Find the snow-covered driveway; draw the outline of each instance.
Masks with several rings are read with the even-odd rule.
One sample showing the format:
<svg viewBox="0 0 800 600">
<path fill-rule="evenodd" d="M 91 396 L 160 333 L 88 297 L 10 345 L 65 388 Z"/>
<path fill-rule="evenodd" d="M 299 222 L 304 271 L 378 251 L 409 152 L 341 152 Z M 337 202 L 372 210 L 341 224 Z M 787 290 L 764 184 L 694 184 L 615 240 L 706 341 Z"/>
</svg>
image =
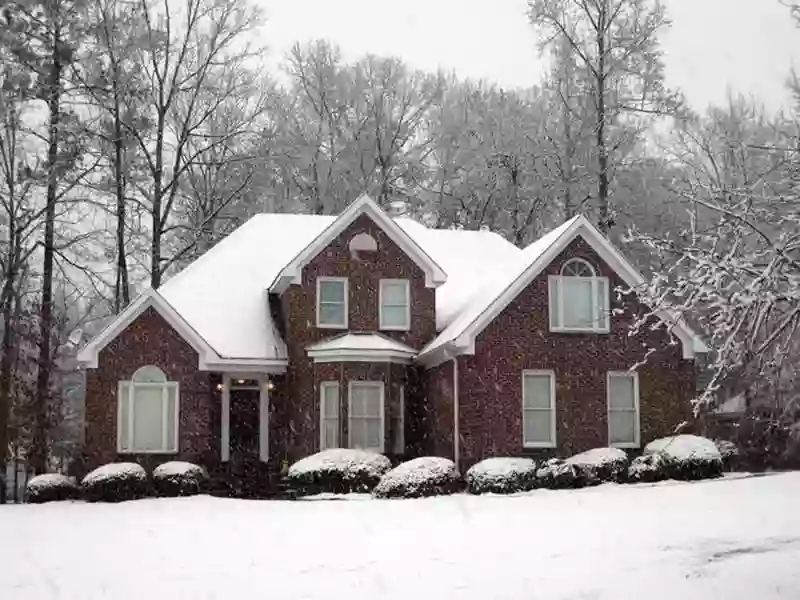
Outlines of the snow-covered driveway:
<svg viewBox="0 0 800 600">
<path fill-rule="evenodd" d="M 515 497 L 455 497 L 423 500 L 270 502 L 198 498 L 141 501 L 114 505 L 60 504 L 0 507 L 0 596 L 2 600 L 94 599 L 188 600 L 253 598 L 283 600 L 458 600 L 591 600 L 800 599 L 800 473 L 687 484 L 670 482 L 654 486 L 606 486 L 578 491 L 538 491 Z"/>
</svg>

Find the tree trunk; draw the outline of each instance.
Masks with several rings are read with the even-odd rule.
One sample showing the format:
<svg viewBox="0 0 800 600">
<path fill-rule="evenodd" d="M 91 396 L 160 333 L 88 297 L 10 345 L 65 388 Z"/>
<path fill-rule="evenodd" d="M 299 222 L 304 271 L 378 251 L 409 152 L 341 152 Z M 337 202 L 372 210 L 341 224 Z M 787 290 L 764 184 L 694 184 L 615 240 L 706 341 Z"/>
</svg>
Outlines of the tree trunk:
<svg viewBox="0 0 800 600">
<path fill-rule="evenodd" d="M 604 1 L 601 5 L 598 15 L 597 39 L 598 65 L 596 76 L 597 86 L 597 100 L 596 105 L 597 113 L 596 142 L 598 157 L 598 208 L 599 212 L 598 227 L 602 233 L 607 234 L 611 225 L 608 194 L 609 187 L 608 176 L 608 158 L 605 135 L 606 112 L 605 99 L 605 50 L 605 38 L 607 14 L 607 5 Z"/>
<path fill-rule="evenodd" d="M 5 271 L 3 288 L 0 294 L 0 311 L 3 329 L 0 362 L 0 469 L 6 464 L 6 455 L 9 439 L 8 428 L 11 404 L 11 383 L 13 364 L 14 336 L 14 286 L 16 282 L 16 268 L 18 260 L 19 249 L 17 238 L 16 224 L 14 218 L 14 188 L 9 190 L 9 251 L 6 259 L 7 263 Z"/>
<path fill-rule="evenodd" d="M 57 197 L 60 125 L 61 73 L 61 57 L 60 24 L 56 23 L 53 36 L 52 61 L 47 83 L 47 101 L 49 116 L 48 149 L 47 160 L 48 178 L 46 200 L 44 246 L 44 259 L 42 275 L 42 291 L 40 311 L 39 346 L 38 368 L 35 398 L 31 466 L 35 473 L 45 472 L 47 465 L 47 436 L 50 393 L 50 380 L 53 359 L 52 352 L 52 335 L 53 323 L 52 315 L 54 252 L 54 231 Z"/>
<path fill-rule="evenodd" d="M 130 303 L 129 281 L 126 261 L 125 246 L 125 228 L 126 214 L 125 191 L 123 167 L 123 140 L 120 107 L 118 73 L 115 68 L 113 85 L 114 99 L 114 140 L 115 156 L 114 160 L 116 197 L 116 249 L 117 258 L 115 296 L 115 313 L 119 314 L 123 308 Z"/>
</svg>

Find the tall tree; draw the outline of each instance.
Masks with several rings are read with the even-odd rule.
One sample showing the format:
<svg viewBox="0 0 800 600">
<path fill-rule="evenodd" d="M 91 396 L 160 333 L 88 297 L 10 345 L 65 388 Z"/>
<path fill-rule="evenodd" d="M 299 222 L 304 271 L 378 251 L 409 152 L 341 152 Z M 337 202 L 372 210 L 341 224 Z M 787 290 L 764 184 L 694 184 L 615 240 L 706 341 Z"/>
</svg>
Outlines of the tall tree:
<svg viewBox="0 0 800 600">
<path fill-rule="evenodd" d="M 679 105 L 677 96 L 667 90 L 664 84 L 664 67 L 657 35 L 669 24 L 660 0 L 528 0 L 530 22 L 545 36 L 541 49 L 562 52 L 568 46 L 582 72 L 580 91 L 591 99 L 591 118 L 594 130 L 595 196 L 598 226 L 607 232 L 614 222 L 611 200 L 615 171 L 627 147 L 643 135 L 653 115 L 673 114 Z"/>
</svg>

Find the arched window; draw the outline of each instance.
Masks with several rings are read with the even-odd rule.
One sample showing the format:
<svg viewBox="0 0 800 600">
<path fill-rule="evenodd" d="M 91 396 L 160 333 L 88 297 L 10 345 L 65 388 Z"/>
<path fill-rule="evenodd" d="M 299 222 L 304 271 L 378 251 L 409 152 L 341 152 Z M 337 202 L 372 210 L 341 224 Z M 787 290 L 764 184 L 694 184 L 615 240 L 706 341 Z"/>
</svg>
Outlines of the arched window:
<svg viewBox="0 0 800 600">
<path fill-rule="evenodd" d="M 166 374 L 158 367 L 153 365 L 145 365 L 136 370 L 129 381 L 120 381 L 118 387 L 118 452 L 123 453 L 177 453 L 179 402 L 179 391 L 177 382 L 168 381 Z"/>
<path fill-rule="evenodd" d="M 550 327 L 551 331 L 572 332 L 587 332 L 604 333 L 609 331 L 609 292 L 608 279 L 597 275 L 595 268 L 586 260 L 574 257 L 563 264 L 558 276 L 550 276 L 549 281 Z"/>
</svg>

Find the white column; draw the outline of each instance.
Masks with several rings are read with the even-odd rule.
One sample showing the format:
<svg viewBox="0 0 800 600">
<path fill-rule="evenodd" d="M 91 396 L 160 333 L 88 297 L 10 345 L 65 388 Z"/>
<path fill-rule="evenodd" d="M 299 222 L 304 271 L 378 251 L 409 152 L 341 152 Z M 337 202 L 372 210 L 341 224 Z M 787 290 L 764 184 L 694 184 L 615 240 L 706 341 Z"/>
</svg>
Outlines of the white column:
<svg viewBox="0 0 800 600">
<path fill-rule="evenodd" d="M 222 383 L 221 408 L 221 437 L 220 441 L 221 449 L 221 460 L 226 463 L 230 458 L 230 376 L 224 373 Z"/>
<path fill-rule="evenodd" d="M 259 425 L 260 423 L 259 436 L 259 456 L 261 461 L 266 462 L 269 458 L 269 381 L 268 377 L 264 377 L 260 381 Z"/>
</svg>

